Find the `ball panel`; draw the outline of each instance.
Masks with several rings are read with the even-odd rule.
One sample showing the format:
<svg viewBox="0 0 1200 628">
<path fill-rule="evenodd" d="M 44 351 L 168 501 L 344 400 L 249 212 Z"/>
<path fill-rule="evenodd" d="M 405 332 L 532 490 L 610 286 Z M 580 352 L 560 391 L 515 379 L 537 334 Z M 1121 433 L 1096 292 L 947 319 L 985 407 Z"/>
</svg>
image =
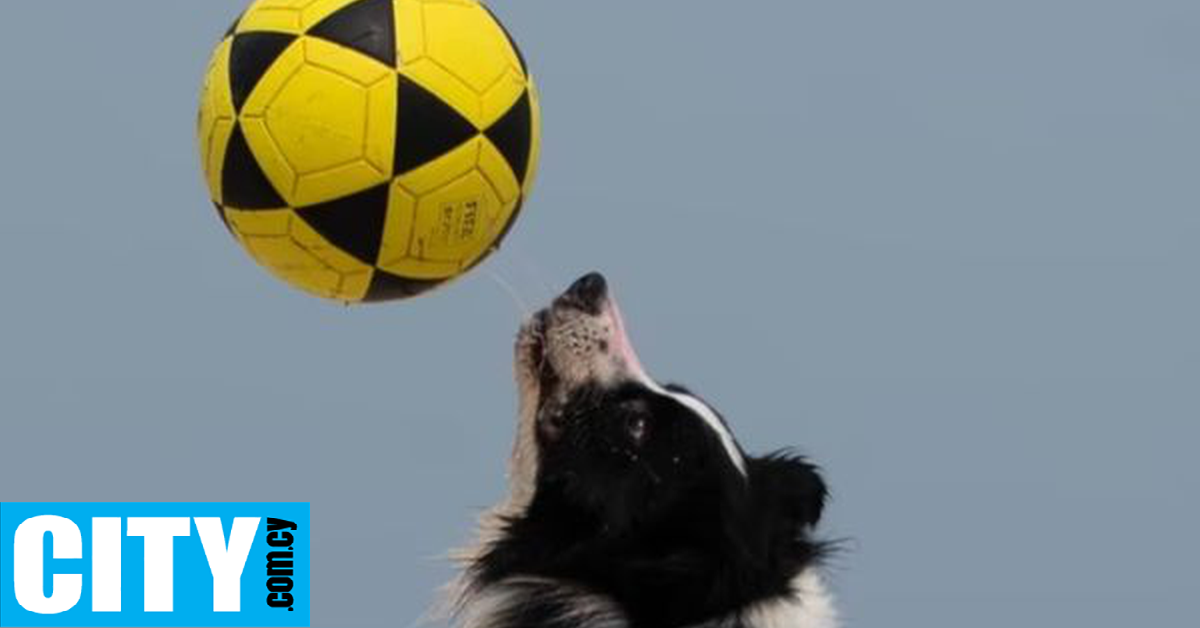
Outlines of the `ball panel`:
<svg viewBox="0 0 1200 628">
<path fill-rule="evenodd" d="M 235 36 L 232 41 L 230 64 L 230 86 L 235 109 L 241 111 L 253 92 L 260 88 L 262 79 L 297 38 L 287 34 L 254 32 Z"/>
<path fill-rule="evenodd" d="M 374 273 L 369 287 L 366 294 L 363 298 L 363 302 L 371 303 L 410 298 L 415 297 L 428 292 L 444 284 L 442 280 L 425 281 L 402 277 L 377 269 Z"/>
<path fill-rule="evenodd" d="M 396 31 L 396 40 L 399 63 L 401 67 L 413 63 L 424 55 L 424 24 L 422 3 L 417 0 L 397 0 L 393 3 L 394 9 L 394 23 Z"/>
<path fill-rule="evenodd" d="M 206 182 L 213 199 L 223 199 L 222 177 L 224 156 L 235 127 L 234 119 L 222 117 L 205 122 L 207 129 L 202 132 L 200 143 L 202 164 Z"/>
<path fill-rule="evenodd" d="M 397 182 L 392 182 L 387 215 L 379 256 L 378 266 L 386 269 L 407 258 L 412 247 L 417 199 Z"/>
<path fill-rule="evenodd" d="M 226 145 L 232 133 L 236 115 L 233 107 L 228 78 L 228 65 L 230 49 L 230 40 L 224 40 L 218 47 L 210 61 L 201 92 L 201 102 L 197 124 L 197 135 L 202 167 L 212 199 L 222 199 L 221 180 L 221 171 Z"/>
<path fill-rule="evenodd" d="M 520 48 L 504 24 L 486 4 L 480 3 L 480 5 L 489 15 L 495 24 L 504 34 L 507 39 L 512 52 L 517 59 L 519 64 L 519 68 L 523 77 L 528 78 L 530 75 L 526 60 Z"/>
<path fill-rule="evenodd" d="M 397 99 L 397 112 L 395 128 L 395 174 L 404 174 L 445 154 L 478 134 L 477 128 L 458 111 L 421 85 L 405 76 L 401 75 L 398 80 Z"/>
<path fill-rule="evenodd" d="M 293 196 L 296 205 L 301 206 L 316 204 L 338 199 L 355 190 L 362 190 L 385 182 L 389 179 L 364 160 L 360 160 L 334 167 L 320 172 L 302 176 L 298 180 Z"/>
<path fill-rule="evenodd" d="M 520 62 L 506 36 L 489 13 L 476 2 L 458 3 L 426 2 L 424 7 L 426 55 L 437 62 L 478 94 L 483 94 L 500 79 L 508 68 L 520 68 Z"/>
<path fill-rule="evenodd" d="M 301 16 L 300 25 L 305 31 L 309 31 L 335 13 L 358 1 L 356 0 L 304 0 L 300 3 L 304 5 L 300 10 Z"/>
<path fill-rule="evenodd" d="M 235 32 L 240 33 L 258 31 L 266 31 L 283 32 L 298 35 L 310 29 L 332 14 L 357 0 L 258 0 L 252 4 L 243 17 L 236 25 Z"/>
<path fill-rule="evenodd" d="M 373 59 L 390 68 L 394 68 L 396 64 L 396 48 L 394 22 L 394 12 L 392 0 L 358 0 L 333 13 L 310 29 L 307 34 L 333 42 Z"/>
<path fill-rule="evenodd" d="M 241 149 L 232 139 L 226 161 L 224 182 L 226 203 L 235 207 L 268 209 L 294 205 L 286 199 L 294 196 L 298 176 L 268 129 L 264 117 L 243 116 L 235 133 L 234 141 L 241 135 L 246 146 L 244 156 L 232 162 L 233 148 Z M 235 201 L 230 198 L 230 190 L 247 190 L 238 194 L 242 199 L 259 198 L 263 200 L 249 200 Z M 230 189 L 231 176 L 245 180 L 235 188 Z M 265 193 L 269 187 L 275 195 L 274 199 Z M 250 197 L 251 192 L 257 196 Z"/>
<path fill-rule="evenodd" d="M 244 246 L 255 261 L 275 277 L 296 288 L 323 298 L 337 298 L 343 281 L 341 273 L 323 264 L 289 236 L 246 236 L 242 240 Z"/>
<path fill-rule="evenodd" d="M 286 202 L 261 168 L 261 161 L 253 153 L 246 138 L 244 131 L 253 131 L 253 126 L 247 127 L 245 119 L 241 124 L 235 125 L 227 146 L 222 166 L 221 185 L 221 204 L 242 209 L 275 209 L 287 206 Z"/>
<path fill-rule="evenodd" d="M 525 93 L 499 121 L 485 132 L 488 139 L 504 157 L 519 181 L 524 181 L 527 174 L 532 146 L 533 121 L 531 100 Z"/>
<path fill-rule="evenodd" d="M 488 128 L 497 123 L 523 96 L 527 89 L 528 83 L 524 76 L 514 69 L 510 69 L 505 72 L 504 77 L 481 96 L 481 128 Z"/>
<path fill-rule="evenodd" d="M 457 112 L 477 128 L 482 128 L 483 124 L 482 104 L 479 94 L 431 58 L 426 56 L 401 68 L 401 74 L 431 94 L 436 94 L 437 98 Z"/>
<path fill-rule="evenodd" d="M 230 71 L 229 67 L 232 39 L 224 39 L 216 48 L 207 65 L 201 91 L 201 101 L 200 120 L 203 125 L 206 116 L 210 120 L 220 118 L 233 118 L 236 114 L 233 102 L 229 76 Z"/>
<path fill-rule="evenodd" d="M 461 262 L 450 262 L 420 259 L 416 258 L 404 258 L 380 267 L 385 271 L 399 276 L 434 282 L 448 281 L 456 277 L 461 273 L 463 266 Z"/>
<path fill-rule="evenodd" d="M 297 216 L 327 241 L 364 264 L 374 267 L 379 257 L 389 203 L 389 184 L 384 184 L 329 202 L 297 209 Z"/>
<path fill-rule="evenodd" d="M 395 72 L 362 55 L 329 42 L 304 37 L 286 50 L 263 76 L 243 108 L 242 118 L 248 142 L 268 178 L 293 207 L 325 202 L 387 181 L 392 173 L 393 138 L 395 119 Z"/>
<path fill-rule="evenodd" d="M 361 159 L 367 132 L 367 112 L 366 91 L 358 84 L 347 79 L 342 75 L 308 64 L 295 73 L 271 102 L 265 114 L 266 127 L 288 162 L 300 176 L 326 170 Z M 299 200 L 294 204 L 305 204 Z"/>
<path fill-rule="evenodd" d="M 241 236 L 284 236 L 289 235 L 294 216 L 292 211 L 287 209 L 275 210 L 242 210 L 231 208 L 225 208 L 225 215 L 232 229 Z"/>
<path fill-rule="evenodd" d="M 419 197 L 416 223 L 414 227 L 414 254 L 418 259 L 459 264 L 459 268 L 480 255 L 491 245 L 490 238 L 500 231 L 497 223 L 504 208 L 498 196 L 486 179 L 475 169 L 466 175 L 433 192 Z"/>
<path fill-rule="evenodd" d="M 397 180 L 393 199 L 405 199 L 390 214 L 379 266 L 398 275 L 428 279 L 451 278 L 476 263 L 494 248 L 498 236 L 504 233 L 520 200 L 520 186 L 503 156 L 483 138 L 477 138 L 445 156 Z M 404 196 L 396 195 L 395 190 L 402 190 Z M 412 242 L 406 247 L 402 242 Z"/>
<path fill-rule="evenodd" d="M 287 38 L 288 44 L 258 76 L 250 86 L 244 103 L 238 109 L 243 116 L 263 117 L 272 102 L 289 82 L 293 75 L 302 69 L 306 64 L 305 47 L 301 38 Z M 244 35 L 240 35 L 234 39 L 234 48 L 235 54 L 240 40 L 254 38 L 279 37 L 271 34 L 251 33 Z M 236 67 L 232 71 L 237 72 Z"/>
<path fill-rule="evenodd" d="M 374 264 L 367 264 L 338 244 L 330 242 L 323 232 L 319 231 L 306 221 L 302 219 L 293 221 L 292 226 L 292 237 L 307 251 L 313 256 L 320 259 L 323 264 L 346 276 L 366 273 L 372 268 Z"/>
<path fill-rule="evenodd" d="M 237 34 L 252 32 L 276 32 L 297 35 L 303 32 L 303 25 L 301 21 L 301 10 L 315 0 L 256 0 L 242 17 L 235 30 Z"/>
<path fill-rule="evenodd" d="M 397 178 L 398 184 L 411 193 L 419 197 L 435 190 L 449 182 L 464 175 L 474 169 L 478 165 L 480 145 L 483 138 L 476 137 L 440 157 L 425 163 L 421 166 Z"/>
<path fill-rule="evenodd" d="M 320 39 L 306 36 L 302 39 L 304 43 L 305 61 L 309 64 L 340 75 L 364 88 L 370 87 L 395 76 L 395 68 L 380 63 L 376 60 L 337 44 Z"/>
<path fill-rule="evenodd" d="M 490 141 L 482 141 L 480 145 L 477 167 L 497 194 L 503 204 L 513 203 L 522 193 L 521 183 L 516 177 L 504 156 L 500 153 Z"/>
<path fill-rule="evenodd" d="M 321 297 L 346 301 L 358 301 L 364 296 L 371 277 L 371 268 L 330 244 L 327 240 L 289 210 L 262 212 L 251 212 L 229 209 L 226 213 L 231 227 L 255 261 L 278 278 L 295 287 Z"/>
<path fill-rule="evenodd" d="M 397 84 L 399 78 L 396 74 L 389 72 L 384 79 L 370 86 L 367 91 L 367 129 L 365 136 L 363 159 L 383 176 L 388 177 L 395 173 L 394 159 L 396 151 L 396 126 L 398 117 Z"/>
</svg>

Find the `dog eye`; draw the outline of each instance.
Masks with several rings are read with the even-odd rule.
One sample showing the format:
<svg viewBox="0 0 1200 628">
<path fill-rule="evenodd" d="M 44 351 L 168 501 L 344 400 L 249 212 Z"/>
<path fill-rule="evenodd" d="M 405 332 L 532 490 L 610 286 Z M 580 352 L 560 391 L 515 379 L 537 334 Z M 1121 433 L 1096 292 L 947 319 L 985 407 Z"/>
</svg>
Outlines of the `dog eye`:
<svg viewBox="0 0 1200 628">
<path fill-rule="evenodd" d="M 628 416 L 626 420 L 626 428 L 629 435 L 633 441 L 640 444 L 644 441 L 647 435 L 649 424 L 645 416 L 638 414 Z"/>
</svg>

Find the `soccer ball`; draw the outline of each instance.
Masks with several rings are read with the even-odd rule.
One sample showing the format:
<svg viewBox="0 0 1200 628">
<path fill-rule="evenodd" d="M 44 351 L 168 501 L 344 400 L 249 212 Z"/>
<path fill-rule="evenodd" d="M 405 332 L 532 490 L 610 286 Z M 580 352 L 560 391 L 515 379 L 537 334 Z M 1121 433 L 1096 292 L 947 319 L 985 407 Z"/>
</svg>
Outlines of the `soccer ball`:
<svg viewBox="0 0 1200 628">
<path fill-rule="evenodd" d="M 212 56 L 202 92 L 198 128 L 202 164 L 217 211 L 231 233 L 260 264 L 284 281 L 311 294 L 350 303 L 383 301 L 417 296 L 464 273 L 496 250 L 516 220 L 531 189 L 538 157 L 540 115 L 536 91 L 521 53 L 497 19 L 477 0 L 257 0 L 230 28 Z"/>
</svg>

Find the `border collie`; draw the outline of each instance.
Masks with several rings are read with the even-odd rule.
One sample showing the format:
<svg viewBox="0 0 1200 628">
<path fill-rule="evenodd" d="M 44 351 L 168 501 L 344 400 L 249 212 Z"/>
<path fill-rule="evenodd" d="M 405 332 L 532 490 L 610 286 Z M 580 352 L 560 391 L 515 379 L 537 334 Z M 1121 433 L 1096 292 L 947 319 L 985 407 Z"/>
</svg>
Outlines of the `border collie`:
<svg viewBox="0 0 1200 628">
<path fill-rule="evenodd" d="M 520 401 L 519 424 L 510 470 L 510 496 L 483 518 L 478 545 L 461 556 L 465 569 L 454 591 L 458 624 L 468 628 L 832 628 L 838 623 L 819 570 L 827 545 L 812 536 L 828 494 L 816 467 L 790 452 L 757 457 L 745 455 L 723 418 L 699 397 L 676 385 L 661 385 L 647 375 L 629 341 L 621 315 L 602 275 L 591 273 L 523 325 L 516 344 L 516 371 Z"/>
</svg>

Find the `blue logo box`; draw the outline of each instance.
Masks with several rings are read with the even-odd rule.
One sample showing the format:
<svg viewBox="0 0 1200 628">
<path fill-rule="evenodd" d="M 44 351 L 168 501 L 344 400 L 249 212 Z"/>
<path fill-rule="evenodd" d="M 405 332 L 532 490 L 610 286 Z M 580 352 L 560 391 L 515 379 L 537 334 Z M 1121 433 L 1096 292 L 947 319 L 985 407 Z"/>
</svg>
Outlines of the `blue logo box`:
<svg viewBox="0 0 1200 628">
<path fill-rule="evenodd" d="M 180 627 L 205 628 L 308 627 L 310 619 L 310 508 L 308 503 L 0 503 L 0 628 Z"/>
</svg>

